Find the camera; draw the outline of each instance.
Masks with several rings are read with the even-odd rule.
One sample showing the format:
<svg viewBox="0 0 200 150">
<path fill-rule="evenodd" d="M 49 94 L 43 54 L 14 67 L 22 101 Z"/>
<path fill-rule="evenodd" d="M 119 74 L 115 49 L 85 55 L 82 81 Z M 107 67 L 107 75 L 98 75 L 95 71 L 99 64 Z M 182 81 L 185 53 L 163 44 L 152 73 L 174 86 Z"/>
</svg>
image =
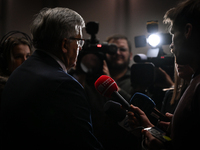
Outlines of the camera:
<svg viewBox="0 0 200 150">
<path fill-rule="evenodd" d="M 172 38 L 170 34 L 166 33 L 158 33 L 158 21 L 153 20 L 151 21 L 147 21 L 147 31 L 149 34 L 146 39 L 146 36 L 139 36 L 135 37 L 135 47 L 145 47 L 148 43 L 149 48 L 146 55 L 144 54 L 138 54 L 133 57 L 134 62 L 136 62 L 131 68 L 132 76 L 131 78 L 133 83 L 131 84 L 139 83 L 139 81 L 146 86 L 149 86 L 153 84 L 158 76 L 155 71 L 155 68 L 159 68 L 159 67 L 166 71 L 166 72 L 173 80 L 174 72 L 174 58 L 173 54 L 166 54 L 163 50 L 162 46 L 171 44 L 172 40 Z"/>
<path fill-rule="evenodd" d="M 106 54 L 108 54 L 113 55 L 117 53 L 117 46 L 114 44 L 109 44 L 106 42 L 103 43 L 99 43 L 99 41 L 96 37 L 97 32 L 98 34 L 99 27 L 99 23 L 95 22 L 88 22 L 86 25 L 86 32 L 90 35 L 90 39 L 85 40 L 85 43 L 82 49 L 79 54 L 77 62 L 77 69 L 81 71 L 82 72 L 89 74 L 97 74 L 101 75 L 102 74 L 103 64 L 103 60 L 106 60 Z"/>
<path fill-rule="evenodd" d="M 166 54 L 163 49 L 163 45 L 170 45 L 172 41 L 172 38 L 170 34 L 166 33 L 159 33 L 158 30 L 158 21 L 152 20 L 154 21 L 148 21 L 146 25 L 147 25 L 147 31 L 149 35 L 147 36 L 139 36 L 135 37 L 135 46 L 136 48 L 141 47 L 148 47 L 148 49 L 147 54 L 138 54 L 133 57 L 134 62 L 136 63 L 131 66 L 131 83 L 133 87 L 133 88 L 138 89 L 144 92 L 148 93 L 155 102 L 157 105 L 159 110 L 161 107 L 162 103 L 161 99 L 163 99 L 165 94 L 165 88 L 169 88 L 170 80 L 167 76 L 168 74 L 173 81 L 174 75 L 174 58 L 173 54 Z"/>
</svg>

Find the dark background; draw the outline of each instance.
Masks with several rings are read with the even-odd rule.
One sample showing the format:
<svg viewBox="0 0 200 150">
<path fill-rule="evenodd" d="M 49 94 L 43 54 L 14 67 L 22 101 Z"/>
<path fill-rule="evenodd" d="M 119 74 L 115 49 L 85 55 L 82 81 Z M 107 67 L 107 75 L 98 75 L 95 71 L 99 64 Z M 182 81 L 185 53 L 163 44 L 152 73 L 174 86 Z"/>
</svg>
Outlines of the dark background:
<svg viewBox="0 0 200 150">
<path fill-rule="evenodd" d="M 92 21 L 98 21 L 100 25 L 99 32 L 97 35 L 98 39 L 102 42 L 109 36 L 113 34 L 118 33 L 125 34 L 130 40 L 133 46 L 132 51 L 134 55 L 138 53 L 142 53 L 146 54 L 148 47 L 140 48 L 135 49 L 134 37 L 140 35 L 148 35 L 146 28 L 146 22 L 150 20 L 159 20 L 159 31 L 166 33 L 167 31 L 167 26 L 162 24 L 163 17 L 166 11 L 177 4 L 181 0 L 0 0 L 0 38 L 9 31 L 14 30 L 19 30 L 26 33 L 30 35 L 30 25 L 35 15 L 44 7 L 67 7 L 72 9 L 78 12 L 84 18 L 85 22 Z M 89 35 L 84 31 L 84 38 L 89 38 Z M 168 46 L 164 47 L 165 52 L 169 52 Z"/>
</svg>

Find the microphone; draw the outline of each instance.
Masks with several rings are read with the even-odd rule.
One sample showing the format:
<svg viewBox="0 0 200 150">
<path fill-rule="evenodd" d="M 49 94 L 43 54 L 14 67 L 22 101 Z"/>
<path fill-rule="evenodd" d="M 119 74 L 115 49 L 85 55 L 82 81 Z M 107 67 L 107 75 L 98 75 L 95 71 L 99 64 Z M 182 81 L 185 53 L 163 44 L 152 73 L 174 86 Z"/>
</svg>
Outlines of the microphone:
<svg viewBox="0 0 200 150">
<path fill-rule="evenodd" d="M 108 101 L 104 104 L 104 105 L 103 109 L 106 114 L 111 118 L 118 122 L 118 124 L 126 130 L 128 131 L 132 131 L 132 130 L 129 125 L 128 120 L 127 110 L 126 110 L 122 108 L 120 103 L 110 100 Z"/>
<path fill-rule="evenodd" d="M 111 98 L 111 97 L 115 99 L 114 100 L 120 103 L 124 108 L 128 110 L 130 109 L 130 105 L 118 92 L 118 87 L 116 83 L 111 77 L 104 75 L 101 76 L 96 80 L 94 84 L 97 91 L 102 95 L 106 97 Z"/>
<path fill-rule="evenodd" d="M 103 108 L 104 112 L 110 117 L 114 119 L 114 120 L 118 122 L 118 125 L 125 129 L 126 131 L 130 132 L 137 137 L 140 138 L 142 134 L 141 133 L 142 129 L 143 129 L 145 128 L 141 126 L 134 128 L 136 129 L 132 129 L 129 124 L 128 119 L 127 110 L 126 110 L 123 108 L 122 108 L 120 103 L 110 100 L 106 102 Z"/>
<path fill-rule="evenodd" d="M 158 110 L 156 109 L 156 105 L 154 101 L 151 98 L 144 94 L 138 92 L 136 93 L 132 96 L 132 97 L 130 101 L 130 104 L 134 104 L 133 105 L 138 107 L 142 110 L 144 111 L 147 116 L 150 115 L 154 117 L 159 120 L 169 122 L 170 120 Z"/>
</svg>

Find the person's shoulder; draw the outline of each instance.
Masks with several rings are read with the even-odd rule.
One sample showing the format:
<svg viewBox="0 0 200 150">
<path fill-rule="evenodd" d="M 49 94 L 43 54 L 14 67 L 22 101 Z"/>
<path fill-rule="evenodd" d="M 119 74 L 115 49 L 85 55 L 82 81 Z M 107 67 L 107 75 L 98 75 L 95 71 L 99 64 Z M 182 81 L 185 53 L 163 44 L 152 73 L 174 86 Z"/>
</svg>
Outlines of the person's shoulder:
<svg viewBox="0 0 200 150">
<path fill-rule="evenodd" d="M 61 86 L 61 87 L 65 86 L 63 87 L 69 87 L 69 90 L 83 90 L 83 86 L 73 77 L 69 74 L 64 72 L 63 71 L 58 79 L 62 81 Z"/>
</svg>

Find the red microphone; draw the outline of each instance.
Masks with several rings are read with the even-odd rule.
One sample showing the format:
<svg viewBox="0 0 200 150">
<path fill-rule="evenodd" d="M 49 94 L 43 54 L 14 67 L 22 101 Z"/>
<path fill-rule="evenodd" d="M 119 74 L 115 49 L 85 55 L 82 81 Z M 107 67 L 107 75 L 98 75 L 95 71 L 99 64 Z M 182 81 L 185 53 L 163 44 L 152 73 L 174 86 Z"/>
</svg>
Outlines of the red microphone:
<svg viewBox="0 0 200 150">
<path fill-rule="evenodd" d="M 129 110 L 130 106 L 130 104 L 116 91 L 118 91 L 118 87 L 116 83 L 111 77 L 104 75 L 103 75 L 99 77 L 94 84 L 97 91 L 102 95 L 106 97 L 112 98 L 110 97 L 114 98 L 114 100 L 120 103 L 124 108 Z"/>
</svg>

